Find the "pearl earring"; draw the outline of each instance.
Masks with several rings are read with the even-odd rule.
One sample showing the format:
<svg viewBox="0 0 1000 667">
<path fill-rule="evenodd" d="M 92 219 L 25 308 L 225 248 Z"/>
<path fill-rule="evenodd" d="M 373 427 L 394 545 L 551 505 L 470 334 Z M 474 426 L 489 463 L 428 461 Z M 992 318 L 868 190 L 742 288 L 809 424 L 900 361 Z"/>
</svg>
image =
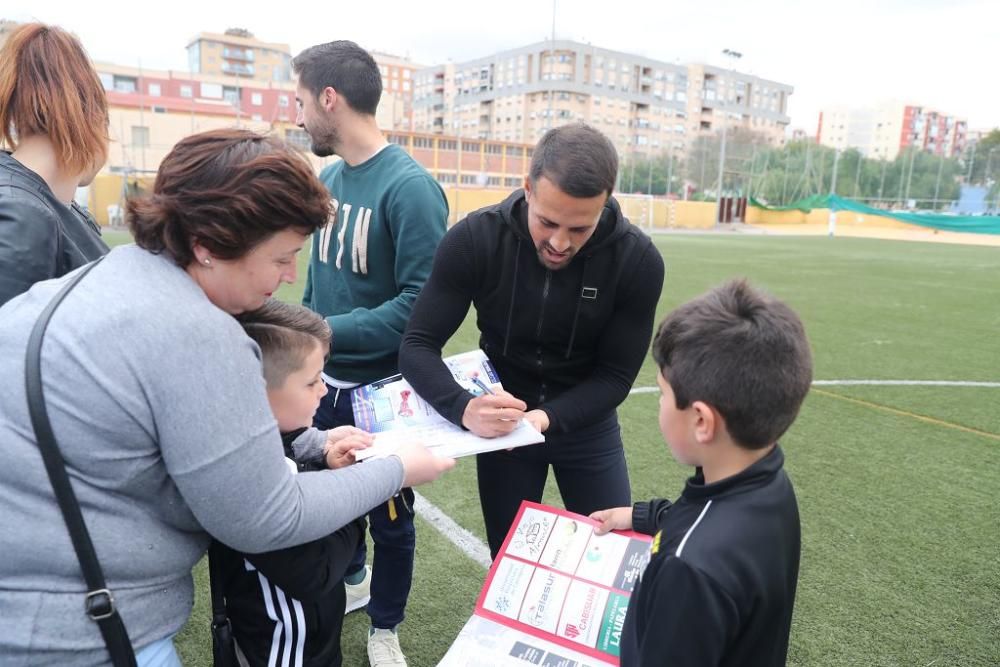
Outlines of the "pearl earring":
<svg viewBox="0 0 1000 667">
<path fill-rule="evenodd" d="M 206 258 L 204 261 L 204 264 L 209 265 L 211 264 L 211 260 Z"/>
</svg>

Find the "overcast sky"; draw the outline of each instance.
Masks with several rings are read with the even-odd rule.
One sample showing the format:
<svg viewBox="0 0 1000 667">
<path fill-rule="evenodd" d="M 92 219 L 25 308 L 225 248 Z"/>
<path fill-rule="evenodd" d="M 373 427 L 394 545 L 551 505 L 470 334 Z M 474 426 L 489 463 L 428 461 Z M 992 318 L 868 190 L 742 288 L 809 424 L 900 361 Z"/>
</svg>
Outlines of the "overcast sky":
<svg viewBox="0 0 1000 667">
<path fill-rule="evenodd" d="M 674 2 L 667 0 L 555 0 L 555 35 L 671 62 L 725 64 L 721 51 L 726 48 L 743 53 L 738 69 L 795 86 L 789 105 L 792 127 L 814 132 L 821 107 L 840 104 L 858 108 L 892 98 L 932 107 L 969 120 L 972 130 L 1000 126 L 1000 0 L 705 0 Z M 332 0 L 320 3 L 245 0 L 240 3 L 182 0 L 143 2 L 64 0 L 4 0 L 0 6 L 0 18 L 52 22 L 78 33 L 93 59 L 160 69 L 187 69 L 185 44 L 200 31 L 221 32 L 230 27 L 245 27 L 262 40 L 289 43 L 294 54 L 313 43 L 350 38 L 366 48 L 407 56 L 425 65 L 464 60 L 550 38 L 553 16 L 551 0 L 370 0 L 357 2 Z"/>
</svg>

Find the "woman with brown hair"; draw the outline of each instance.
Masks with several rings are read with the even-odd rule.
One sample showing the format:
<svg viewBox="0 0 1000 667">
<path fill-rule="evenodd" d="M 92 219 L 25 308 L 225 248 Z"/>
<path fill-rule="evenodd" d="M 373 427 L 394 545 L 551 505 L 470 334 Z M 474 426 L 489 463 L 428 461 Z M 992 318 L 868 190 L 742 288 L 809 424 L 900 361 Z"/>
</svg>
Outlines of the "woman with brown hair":
<svg viewBox="0 0 1000 667">
<path fill-rule="evenodd" d="M 60 28 L 34 23 L 16 28 L 0 51 L 0 140 L 14 152 L 0 151 L 0 305 L 29 288 L 34 282 L 60 276 L 108 252 L 95 221 L 72 200 L 77 187 L 89 184 L 106 160 L 108 144 L 108 112 L 105 91 L 78 39 Z"/>
<path fill-rule="evenodd" d="M 409 444 L 387 458 L 345 468 L 292 475 L 284 461 L 281 439 L 267 400 L 258 349 L 232 315 L 259 308 L 281 285 L 296 280 L 296 257 L 310 233 L 326 224 L 331 211 L 329 196 L 301 155 L 277 140 L 234 128 L 194 135 L 179 142 L 161 164 L 151 195 L 129 202 L 126 215 L 137 244 L 116 247 L 67 294 L 49 324 L 41 354 L 45 405 L 97 554 L 140 665 L 177 665 L 171 639 L 189 618 L 193 597 L 191 570 L 205 552 L 211 536 L 239 552 L 262 553 L 300 544 L 328 535 L 406 487 L 431 481 L 454 463 Z M 43 465 L 29 417 L 24 381 L 15 380 L 0 388 L 0 437 L 5 455 L 0 471 L 0 507 L 4 508 L 4 528 L 0 533 L 0 654 L 15 664 L 97 665 L 108 661 L 99 629 L 83 612 L 84 589 L 79 567 Z M 29 333 L 39 314 L 73 275 L 44 282 L 0 308 L 0 378 L 22 378 Z"/>
</svg>

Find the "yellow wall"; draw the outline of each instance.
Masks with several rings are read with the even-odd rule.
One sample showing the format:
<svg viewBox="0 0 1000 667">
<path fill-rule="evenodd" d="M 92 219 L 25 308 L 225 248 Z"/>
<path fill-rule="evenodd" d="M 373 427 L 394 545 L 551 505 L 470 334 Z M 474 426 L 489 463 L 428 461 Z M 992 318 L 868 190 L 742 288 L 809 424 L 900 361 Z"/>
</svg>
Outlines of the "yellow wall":
<svg viewBox="0 0 1000 667">
<path fill-rule="evenodd" d="M 625 215 L 635 224 L 648 229 L 648 207 L 651 202 L 653 209 L 653 229 L 681 228 L 698 229 L 711 228 L 714 224 L 715 206 L 713 202 L 670 201 L 658 199 L 652 201 L 622 197 L 620 201 Z M 510 194 L 510 190 L 497 188 L 458 188 L 452 186 L 443 186 L 449 205 L 449 224 L 455 223 L 474 211 L 501 202 Z M 98 223 L 103 226 L 109 225 L 108 205 L 124 206 L 124 177 L 118 174 L 102 173 L 97 176 L 90 187 L 88 206 Z M 144 192 L 151 191 L 155 175 L 142 176 L 130 176 L 128 180 L 132 187 L 138 186 Z M 803 222 L 797 219 L 789 222 Z"/>
<path fill-rule="evenodd" d="M 126 186 L 123 175 L 106 173 L 97 175 L 90 186 L 88 196 L 88 209 L 100 225 L 105 226 L 109 224 L 108 206 L 116 205 L 121 207 L 124 215 L 125 199 L 124 195 Z M 136 187 L 141 192 L 149 192 L 152 188 L 155 176 L 150 175 L 146 176 L 129 176 L 128 181 L 130 191 L 134 192 Z"/>
<path fill-rule="evenodd" d="M 705 202 L 683 201 L 669 201 L 669 207 L 672 217 L 665 220 L 664 227 L 674 227 L 704 229 L 715 227 L 716 204 L 712 202 Z M 654 226 L 661 226 L 656 224 L 654 220 Z"/>
<path fill-rule="evenodd" d="M 829 209 L 814 209 L 807 214 L 801 211 L 771 211 L 754 207 L 748 207 L 747 222 L 751 224 L 818 224 L 827 225 L 829 218 Z M 919 227 L 888 217 L 858 213 L 850 211 L 838 211 L 836 221 L 837 225 L 856 226 L 862 225 L 872 227 L 907 229 L 914 229 Z"/>
<path fill-rule="evenodd" d="M 644 228 L 649 228 L 648 208 L 651 203 L 653 208 L 652 225 L 654 229 L 680 228 L 697 229 L 706 229 L 714 226 L 715 214 L 715 202 L 674 201 L 661 199 L 633 198 L 621 196 L 619 200 L 624 214 L 632 223 Z M 481 189 L 463 188 L 458 191 L 456 203 L 456 187 L 446 185 L 445 190 L 448 199 L 450 214 L 448 223 L 453 224 L 475 210 L 498 203 L 507 197 L 510 191 L 503 189 Z"/>
<path fill-rule="evenodd" d="M 651 225 L 653 229 L 685 228 L 690 229 L 706 229 L 714 226 L 716 206 L 714 202 L 700 202 L 662 199 L 658 198 L 631 197 L 622 194 L 618 199 L 624 214 L 632 223 L 644 228 L 651 227 L 648 207 L 652 205 L 652 216 Z"/>
<path fill-rule="evenodd" d="M 447 197 L 449 208 L 449 224 L 454 224 L 472 212 L 484 207 L 496 204 L 502 201 L 510 194 L 511 190 L 499 189 L 475 189 L 465 188 L 459 189 L 454 186 L 442 186 Z"/>
</svg>

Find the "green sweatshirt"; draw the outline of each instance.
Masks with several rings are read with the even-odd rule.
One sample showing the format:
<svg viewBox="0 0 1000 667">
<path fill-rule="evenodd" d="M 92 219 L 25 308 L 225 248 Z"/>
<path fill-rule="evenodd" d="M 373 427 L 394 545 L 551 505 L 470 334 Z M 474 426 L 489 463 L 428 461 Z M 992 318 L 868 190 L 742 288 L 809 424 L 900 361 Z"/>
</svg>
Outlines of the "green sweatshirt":
<svg viewBox="0 0 1000 667">
<path fill-rule="evenodd" d="M 303 304 L 325 317 L 333 332 L 332 352 L 324 372 L 340 381 L 368 383 L 396 373 L 399 344 L 414 303 L 431 270 L 435 250 L 447 227 L 448 205 L 442 189 L 435 180 L 398 145 L 389 145 L 365 163 L 352 167 L 341 160 L 323 170 L 319 177 L 330 191 L 336 215 L 329 224 L 314 234 Z"/>
</svg>

